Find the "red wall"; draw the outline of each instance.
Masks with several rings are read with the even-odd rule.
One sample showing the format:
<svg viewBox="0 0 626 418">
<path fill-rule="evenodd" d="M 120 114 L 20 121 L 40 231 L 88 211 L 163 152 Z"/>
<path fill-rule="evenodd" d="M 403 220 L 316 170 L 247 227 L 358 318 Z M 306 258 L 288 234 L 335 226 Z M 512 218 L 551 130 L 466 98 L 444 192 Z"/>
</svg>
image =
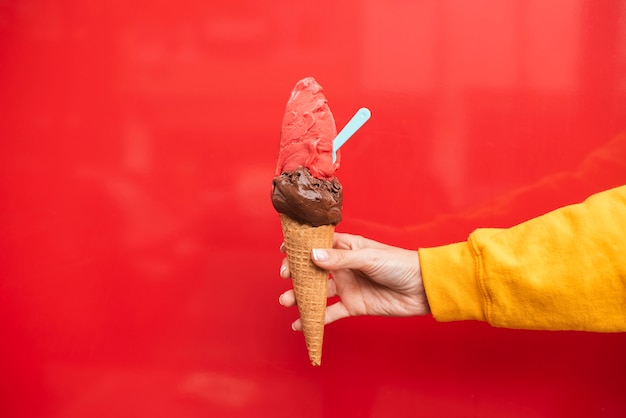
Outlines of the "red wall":
<svg viewBox="0 0 626 418">
<path fill-rule="evenodd" d="M 4 417 L 199 417 L 216 416 L 407 417 L 626 417 L 626 334 L 508 331 L 480 323 L 436 323 L 431 317 L 406 319 L 350 318 L 326 327 L 323 367 L 310 367 L 302 336 L 289 328 L 298 313 L 278 306 L 277 296 L 290 285 L 279 277 L 281 232 L 269 196 L 283 110 L 295 81 L 311 74 L 323 85 L 340 129 L 360 106 L 370 107 L 373 119 L 344 147 L 339 175 L 345 189 L 344 221 L 338 229 L 413 248 L 463 240 L 476 227 L 509 226 L 626 181 L 626 119 L 626 5 L 624 1 L 542 0 L 317 1 L 304 4 L 292 1 L 66 1 L 34 0 L 0 3 L 0 235 L 0 415 Z"/>
</svg>

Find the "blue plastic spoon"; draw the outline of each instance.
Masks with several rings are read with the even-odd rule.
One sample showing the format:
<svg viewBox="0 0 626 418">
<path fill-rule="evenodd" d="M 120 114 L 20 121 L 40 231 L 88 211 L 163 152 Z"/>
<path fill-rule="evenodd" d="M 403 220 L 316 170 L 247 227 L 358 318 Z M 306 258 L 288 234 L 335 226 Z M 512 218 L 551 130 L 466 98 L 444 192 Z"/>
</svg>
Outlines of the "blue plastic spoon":
<svg viewBox="0 0 626 418">
<path fill-rule="evenodd" d="M 370 110 L 366 108 L 360 108 L 356 113 L 336 137 L 333 141 L 332 158 L 333 164 L 336 160 L 336 153 L 339 148 L 344 145 L 351 136 L 367 122 L 371 116 Z"/>
</svg>

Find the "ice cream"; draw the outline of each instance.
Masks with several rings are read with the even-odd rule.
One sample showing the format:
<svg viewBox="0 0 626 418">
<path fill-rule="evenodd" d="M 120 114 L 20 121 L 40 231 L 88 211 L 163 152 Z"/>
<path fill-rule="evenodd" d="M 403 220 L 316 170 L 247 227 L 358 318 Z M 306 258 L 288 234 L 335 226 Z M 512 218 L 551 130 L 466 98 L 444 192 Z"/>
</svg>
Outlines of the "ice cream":
<svg viewBox="0 0 626 418">
<path fill-rule="evenodd" d="M 275 174 L 277 176 L 285 172 L 292 172 L 299 166 L 306 167 L 315 178 L 330 180 L 334 177 L 335 170 L 339 168 L 340 158 L 340 151 L 337 152 L 336 163 L 332 162 L 332 143 L 337 134 L 336 125 L 321 86 L 317 83 L 312 76 L 299 81 L 294 88 L 287 104 L 282 124 L 279 154 Z"/>
<path fill-rule="evenodd" d="M 313 365 L 321 365 L 321 359 L 327 291 L 328 273 L 314 265 L 310 258 L 311 248 L 332 248 L 334 228 L 341 220 L 342 202 L 342 185 L 335 176 L 335 170 L 339 167 L 340 155 L 338 150 L 335 163 L 332 158 L 333 141 L 337 134 L 335 122 L 321 87 L 311 76 L 299 81 L 294 88 L 288 101 L 282 125 L 279 154 L 272 189 L 272 202 L 275 209 L 279 212 L 294 289 L 310 360 Z"/>
<path fill-rule="evenodd" d="M 336 177 L 331 180 L 324 180 L 313 177 L 307 168 L 300 166 L 292 172 L 285 172 L 274 179 L 272 202 L 276 210 L 302 223 L 308 223 L 314 226 L 326 225 L 330 224 L 335 225 L 341 221 L 342 215 L 342 187 Z"/>
</svg>

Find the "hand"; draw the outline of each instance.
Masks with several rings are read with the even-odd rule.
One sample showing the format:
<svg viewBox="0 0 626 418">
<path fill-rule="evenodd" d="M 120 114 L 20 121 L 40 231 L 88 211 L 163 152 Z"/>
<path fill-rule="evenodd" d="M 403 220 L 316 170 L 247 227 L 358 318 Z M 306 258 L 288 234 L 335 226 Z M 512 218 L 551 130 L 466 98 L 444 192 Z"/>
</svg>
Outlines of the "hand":
<svg viewBox="0 0 626 418">
<path fill-rule="evenodd" d="M 326 308 L 325 323 L 327 324 L 346 317 L 364 315 L 395 316 L 412 316 L 429 314 L 430 310 L 422 281 L 418 252 L 390 246 L 358 236 L 335 232 L 333 245 L 335 249 L 314 249 L 312 253 L 313 262 L 331 273 L 331 278 L 328 283 L 328 297 L 339 296 L 340 300 Z M 291 307 L 296 305 L 295 295 L 293 289 L 282 293 L 278 300 L 283 306 Z M 290 275 L 287 257 L 282 262 L 280 273 L 281 277 L 289 279 Z M 291 325 L 294 330 L 302 330 L 302 320 L 298 319 Z"/>
</svg>

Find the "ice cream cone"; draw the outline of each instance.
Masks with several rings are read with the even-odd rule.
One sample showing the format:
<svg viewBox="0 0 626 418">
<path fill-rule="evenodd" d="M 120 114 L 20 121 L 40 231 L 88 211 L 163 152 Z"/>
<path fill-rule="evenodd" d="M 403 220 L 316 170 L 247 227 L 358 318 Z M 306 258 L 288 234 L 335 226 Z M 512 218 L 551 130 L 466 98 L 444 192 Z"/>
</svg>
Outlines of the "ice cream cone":
<svg viewBox="0 0 626 418">
<path fill-rule="evenodd" d="M 334 229 L 334 225 L 325 225 L 316 227 L 301 223 L 283 214 L 280 214 L 281 223 L 284 237 L 286 251 L 290 267 L 297 304 L 302 322 L 306 345 L 312 364 L 319 366 L 321 361 L 325 314 L 327 295 L 328 272 L 316 266 L 311 260 L 311 248 L 332 248 Z"/>
</svg>

